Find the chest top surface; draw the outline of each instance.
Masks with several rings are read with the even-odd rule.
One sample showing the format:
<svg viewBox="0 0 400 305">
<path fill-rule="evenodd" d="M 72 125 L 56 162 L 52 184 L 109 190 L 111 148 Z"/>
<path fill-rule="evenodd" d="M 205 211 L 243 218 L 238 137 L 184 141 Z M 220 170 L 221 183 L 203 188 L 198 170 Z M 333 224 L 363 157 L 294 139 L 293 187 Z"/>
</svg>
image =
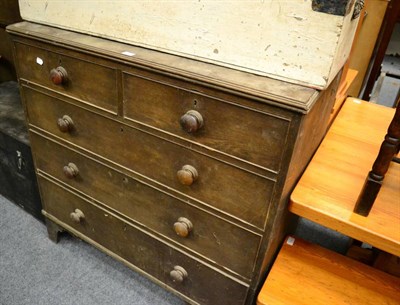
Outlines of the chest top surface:
<svg viewBox="0 0 400 305">
<path fill-rule="evenodd" d="M 28 22 L 22 22 L 6 27 L 9 33 L 19 36 L 27 37 L 62 47 L 96 55 L 105 58 L 110 58 L 125 64 L 146 68 L 189 81 L 202 84 L 256 99 L 263 103 L 270 104 L 307 114 L 318 98 L 319 91 L 315 89 L 241 71 L 165 53 L 96 37 Z"/>
</svg>

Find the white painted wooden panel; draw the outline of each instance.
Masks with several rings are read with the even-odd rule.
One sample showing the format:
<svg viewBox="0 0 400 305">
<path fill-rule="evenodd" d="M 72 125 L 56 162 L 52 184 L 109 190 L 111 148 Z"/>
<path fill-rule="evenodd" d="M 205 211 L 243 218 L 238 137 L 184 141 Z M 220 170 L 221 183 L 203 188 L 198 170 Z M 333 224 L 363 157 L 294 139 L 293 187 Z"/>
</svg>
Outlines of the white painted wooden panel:
<svg viewBox="0 0 400 305">
<path fill-rule="evenodd" d="M 350 49 L 357 21 L 351 21 L 351 13 L 345 17 L 312 11 L 311 0 L 274 0 L 252 1 L 248 0 L 228 1 L 183 0 L 169 1 L 156 0 L 144 1 L 108 0 L 104 1 L 84 0 L 75 1 L 41 0 L 19 0 L 21 16 L 26 20 L 78 31 L 196 59 L 272 77 L 319 88 L 325 88 L 344 64 Z"/>
</svg>

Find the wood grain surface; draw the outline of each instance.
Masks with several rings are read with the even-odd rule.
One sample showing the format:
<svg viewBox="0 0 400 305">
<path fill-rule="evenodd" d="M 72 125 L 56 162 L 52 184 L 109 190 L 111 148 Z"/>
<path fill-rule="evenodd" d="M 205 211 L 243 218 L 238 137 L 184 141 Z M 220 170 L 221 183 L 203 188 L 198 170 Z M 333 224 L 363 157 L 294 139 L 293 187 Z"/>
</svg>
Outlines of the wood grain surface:
<svg viewBox="0 0 400 305">
<path fill-rule="evenodd" d="M 55 240 L 60 227 L 92 244 L 182 297 L 191 304 L 213 305 L 222 304 L 253 305 L 257 294 L 288 229 L 287 204 L 290 193 L 325 134 L 338 86 L 339 74 L 326 91 L 321 91 L 177 56 L 45 26 L 23 22 L 6 28 L 13 36 L 15 54 L 18 58 L 19 80 L 31 136 L 34 157 L 44 204 L 43 214 L 59 227 L 49 226 L 49 236 Z M 197 133 L 189 135 L 182 131 L 181 120 L 189 112 L 204 123 Z M 197 172 L 195 182 L 183 183 L 179 173 L 189 166 Z M 59 66 L 67 71 L 68 81 L 55 86 L 49 79 L 50 70 L 62 71 L 54 80 L 64 80 L 65 73 Z M 186 237 L 177 236 L 176 228 L 182 224 L 192 229 Z M 180 284 L 181 279 L 187 272 L 188 278 Z M 170 281 L 170 271 L 177 282 Z"/>
<path fill-rule="evenodd" d="M 289 209 L 294 213 L 369 244 L 395 255 L 400 256 L 400 165 L 392 162 L 380 192 L 368 217 L 361 216 L 352 212 L 366 177 L 375 159 L 394 113 L 393 109 L 350 98 L 346 102 L 321 145 L 292 194 Z"/>
<path fill-rule="evenodd" d="M 24 94 L 28 101 L 27 106 L 30 126 L 44 130 L 84 149 L 89 150 L 140 174 L 156 180 L 165 185 L 214 207 L 244 220 L 258 227 L 263 228 L 274 187 L 274 181 L 259 176 L 193 151 L 136 129 L 106 118 L 63 101 L 24 87 Z M 194 166 L 199 172 L 199 179 L 190 187 L 181 184 L 176 177 L 176 172 L 186 164 Z M 64 133 L 59 130 L 56 124 L 58 118 L 65 114 L 69 114 L 74 122 L 74 130 L 70 133 Z M 45 108 L 47 113 L 42 113 Z M 252 191 L 257 188 L 257 192 Z"/>
<path fill-rule="evenodd" d="M 316 245 L 304 241 L 296 237 L 292 246 L 290 238 L 284 243 L 269 275 L 258 297 L 257 305 L 280 305 L 287 304 L 307 305 L 346 304 L 359 305 L 377 304 L 398 305 L 400 298 L 400 279 L 341 255 Z"/>
<path fill-rule="evenodd" d="M 96 246 L 101 245 L 120 258 L 134 264 L 139 272 L 158 279 L 165 283 L 164 286 L 169 286 L 171 291 L 178 294 L 184 294 L 196 302 L 201 303 L 204 299 L 209 300 L 210 304 L 217 304 L 223 294 L 225 304 L 242 305 L 248 286 L 242 282 L 235 280 L 214 268 L 206 265 L 161 241 L 153 236 L 124 221 L 119 217 L 64 188 L 40 176 L 39 181 L 45 204 L 45 216 L 53 220 L 61 227 L 76 235 L 83 234 L 86 241 Z M 181 266 L 188 272 L 188 277 L 182 282 L 175 282 L 169 278 L 170 271 L 177 265 Z M 69 215 L 76 209 L 81 210 L 85 218 L 76 223 Z M 47 204 L 56 202 L 58 204 Z"/>
<path fill-rule="evenodd" d="M 23 19 L 38 23 L 51 25 L 144 47 L 253 73 L 321 89 L 326 89 L 343 65 L 349 54 L 358 20 L 351 17 L 354 6 L 354 1 L 349 4 L 349 13 L 344 16 L 340 16 L 314 11 L 310 1 L 298 0 L 274 0 L 252 1 L 250 6 L 246 1 L 229 1 L 228 3 L 216 1 L 100 1 L 94 5 L 89 1 L 74 2 L 68 1 L 20 0 L 20 8 Z"/>
<path fill-rule="evenodd" d="M 111 209 L 116 213 L 151 230 L 153 234 L 160 234 L 171 242 L 209 258 L 213 261 L 247 278 L 251 277 L 252 267 L 254 263 L 261 237 L 237 226 L 201 209 L 160 190 L 149 186 L 145 183 L 95 161 L 87 156 L 78 153 L 41 136 L 31 131 L 30 137 L 32 147 L 35 152 L 36 167 L 41 173 L 45 173 L 94 199 Z M 193 231 L 185 238 L 177 235 L 173 228 L 174 223 L 182 216 L 188 218 L 193 224 Z M 68 162 L 73 162 L 79 170 L 79 175 L 71 179 L 65 176 L 62 169 Z M 242 254 L 243 249 L 247 249 L 245 258 Z"/>
<path fill-rule="evenodd" d="M 34 38 L 47 41 L 48 45 L 35 41 L 35 45 L 47 48 L 50 44 L 52 50 L 66 54 L 73 57 L 78 55 L 68 49 L 72 49 L 104 58 L 111 58 L 113 62 L 118 62 L 127 65 L 138 65 L 144 68 L 170 75 L 174 78 L 189 80 L 193 83 L 199 82 L 210 87 L 231 92 L 236 91 L 241 94 L 249 94 L 259 98 L 262 103 L 272 104 L 297 110 L 301 112 L 308 112 L 317 100 L 318 94 L 317 90 L 311 88 L 289 83 L 274 79 L 207 63 L 151 50 L 109 40 L 68 31 L 33 23 L 21 22 L 7 27 L 8 32 L 19 36 L 18 41 L 22 43 L 32 43 L 32 41 L 23 37 Z M 85 58 L 92 62 L 102 63 L 99 58 L 95 58 L 80 54 L 79 58 Z M 126 56 L 126 51 L 135 56 Z"/>
</svg>

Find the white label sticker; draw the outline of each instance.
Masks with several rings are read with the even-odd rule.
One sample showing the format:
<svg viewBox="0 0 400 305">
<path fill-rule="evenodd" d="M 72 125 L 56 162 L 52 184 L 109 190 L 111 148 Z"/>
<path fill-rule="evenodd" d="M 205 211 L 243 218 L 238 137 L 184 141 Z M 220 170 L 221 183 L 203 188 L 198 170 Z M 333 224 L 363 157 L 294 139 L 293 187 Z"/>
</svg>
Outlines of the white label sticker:
<svg viewBox="0 0 400 305">
<path fill-rule="evenodd" d="M 129 56 L 133 56 L 136 54 L 128 51 L 125 51 L 121 53 L 124 55 Z"/>
<path fill-rule="evenodd" d="M 37 57 L 36 59 L 36 63 L 40 65 L 43 65 L 44 62 L 43 61 L 41 58 Z"/>
<path fill-rule="evenodd" d="M 288 237 L 287 242 L 288 245 L 293 246 L 295 241 L 295 238 L 291 237 Z"/>
</svg>

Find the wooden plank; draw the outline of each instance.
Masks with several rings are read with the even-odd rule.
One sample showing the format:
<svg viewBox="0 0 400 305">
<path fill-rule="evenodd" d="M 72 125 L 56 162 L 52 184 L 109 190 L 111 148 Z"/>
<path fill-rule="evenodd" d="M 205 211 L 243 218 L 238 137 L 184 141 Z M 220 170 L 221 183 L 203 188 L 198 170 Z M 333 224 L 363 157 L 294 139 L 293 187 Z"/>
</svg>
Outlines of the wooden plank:
<svg viewBox="0 0 400 305">
<path fill-rule="evenodd" d="M 398 256 L 400 255 L 400 164 L 392 162 L 380 192 L 368 217 L 361 216 L 352 212 L 366 177 L 378 153 L 381 144 L 394 113 L 393 109 L 349 98 L 345 103 L 322 143 L 291 196 L 290 211 L 325 226 L 372 245 L 383 250 Z"/>
<path fill-rule="evenodd" d="M 184 1 L 100 1 L 93 5 L 91 1 L 74 1 L 20 0 L 21 14 L 24 20 L 55 26 L 124 42 L 157 50 L 275 78 L 303 84 L 320 89 L 326 88 L 342 67 L 349 54 L 358 19 L 352 19 L 353 1 L 344 16 L 334 15 L 313 10 L 311 1 L 297 0 L 276 0 L 254 1 L 250 4 L 246 1 L 200 1 L 196 0 Z"/>
<path fill-rule="evenodd" d="M 270 272 L 258 297 L 257 305 L 287 305 L 291 304 L 302 305 L 350 304 L 355 305 L 373 305 L 377 304 L 398 305 L 400 298 L 400 279 L 341 255 L 313 244 L 304 241 L 296 237 L 293 244 L 285 242 Z"/>
</svg>

